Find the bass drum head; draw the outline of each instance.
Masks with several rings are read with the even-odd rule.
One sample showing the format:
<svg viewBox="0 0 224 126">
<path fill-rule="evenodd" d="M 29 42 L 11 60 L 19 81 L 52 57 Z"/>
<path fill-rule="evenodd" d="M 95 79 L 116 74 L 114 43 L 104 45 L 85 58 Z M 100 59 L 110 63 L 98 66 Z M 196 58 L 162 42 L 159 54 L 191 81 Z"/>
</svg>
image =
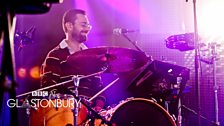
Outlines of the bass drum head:
<svg viewBox="0 0 224 126">
<path fill-rule="evenodd" d="M 117 106 L 115 111 L 112 116 L 110 121 L 117 126 L 176 126 L 176 125 L 172 118 L 167 112 L 165 109 L 164 109 L 158 104 L 150 100 L 140 98 L 136 98 L 132 100 L 130 100 Z"/>
</svg>

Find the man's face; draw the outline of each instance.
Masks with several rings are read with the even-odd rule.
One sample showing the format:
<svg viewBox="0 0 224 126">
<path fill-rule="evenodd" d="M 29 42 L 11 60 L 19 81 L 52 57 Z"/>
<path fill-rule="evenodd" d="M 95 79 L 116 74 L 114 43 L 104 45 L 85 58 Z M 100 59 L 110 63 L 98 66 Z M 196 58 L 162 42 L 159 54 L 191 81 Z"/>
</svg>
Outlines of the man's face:
<svg viewBox="0 0 224 126">
<path fill-rule="evenodd" d="M 87 36 L 90 30 L 91 30 L 91 25 L 90 27 L 89 21 L 86 15 L 78 14 L 76 15 L 76 19 L 73 23 L 73 29 L 71 31 L 72 38 L 76 40 L 81 43 L 87 41 Z"/>
</svg>

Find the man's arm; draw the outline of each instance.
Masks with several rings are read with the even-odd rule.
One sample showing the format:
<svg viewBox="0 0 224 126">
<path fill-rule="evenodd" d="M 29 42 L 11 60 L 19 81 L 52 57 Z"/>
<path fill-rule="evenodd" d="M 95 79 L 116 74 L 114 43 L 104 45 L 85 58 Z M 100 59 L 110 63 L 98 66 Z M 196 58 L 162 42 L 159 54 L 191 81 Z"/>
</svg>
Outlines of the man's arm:
<svg viewBox="0 0 224 126">
<path fill-rule="evenodd" d="M 43 64 L 42 63 L 40 74 L 41 72 L 41 87 L 45 87 L 58 83 L 60 80 L 60 60 L 54 52 L 49 52 L 49 53 L 46 58 Z"/>
</svg>

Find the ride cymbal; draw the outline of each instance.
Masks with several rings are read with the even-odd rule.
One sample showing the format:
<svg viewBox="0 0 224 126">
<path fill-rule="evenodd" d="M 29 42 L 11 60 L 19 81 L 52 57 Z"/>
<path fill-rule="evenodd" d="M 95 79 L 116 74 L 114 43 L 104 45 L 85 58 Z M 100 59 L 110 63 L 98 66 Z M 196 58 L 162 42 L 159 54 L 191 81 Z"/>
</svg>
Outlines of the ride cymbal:
<svg viewBox="0 0 224 126">
<path fill-rule="evenodd" d="M 75 74 L 81 74 L 86 75 L 84 74 L 89 74 L 105 70 L 105 72 L 114 73 L 131 71 L 132 70 L 139 68 L 147 63 L 148 59 L 145 53 L 135 50 L 126 48 L 116 47 L 99 47 L 97 48 L 92 48 L 77 52 L 68 57 L 66 64 L 67 65 L 72 68 L 69 70 L 73 71 L 74 70 L 75 71 L 70 73 Z"/>
</svg>

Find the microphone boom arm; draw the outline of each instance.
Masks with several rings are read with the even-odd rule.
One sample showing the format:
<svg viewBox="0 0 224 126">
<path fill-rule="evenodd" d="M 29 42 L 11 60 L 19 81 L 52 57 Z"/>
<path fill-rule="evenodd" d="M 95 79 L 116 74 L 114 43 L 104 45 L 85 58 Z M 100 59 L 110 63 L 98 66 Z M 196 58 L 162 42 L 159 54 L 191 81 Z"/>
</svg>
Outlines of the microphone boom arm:
<svg viewBox="0 0 224 126">
<path fill-rule="evenodd" d="M 137 43 L 136 45 L 137 42 L 136 41 L 132 41 L 126 34 L 122 34 L 135 48 L 139 51 L 145 53 L 140 47 L 138 47 Z"/>
</svg>

